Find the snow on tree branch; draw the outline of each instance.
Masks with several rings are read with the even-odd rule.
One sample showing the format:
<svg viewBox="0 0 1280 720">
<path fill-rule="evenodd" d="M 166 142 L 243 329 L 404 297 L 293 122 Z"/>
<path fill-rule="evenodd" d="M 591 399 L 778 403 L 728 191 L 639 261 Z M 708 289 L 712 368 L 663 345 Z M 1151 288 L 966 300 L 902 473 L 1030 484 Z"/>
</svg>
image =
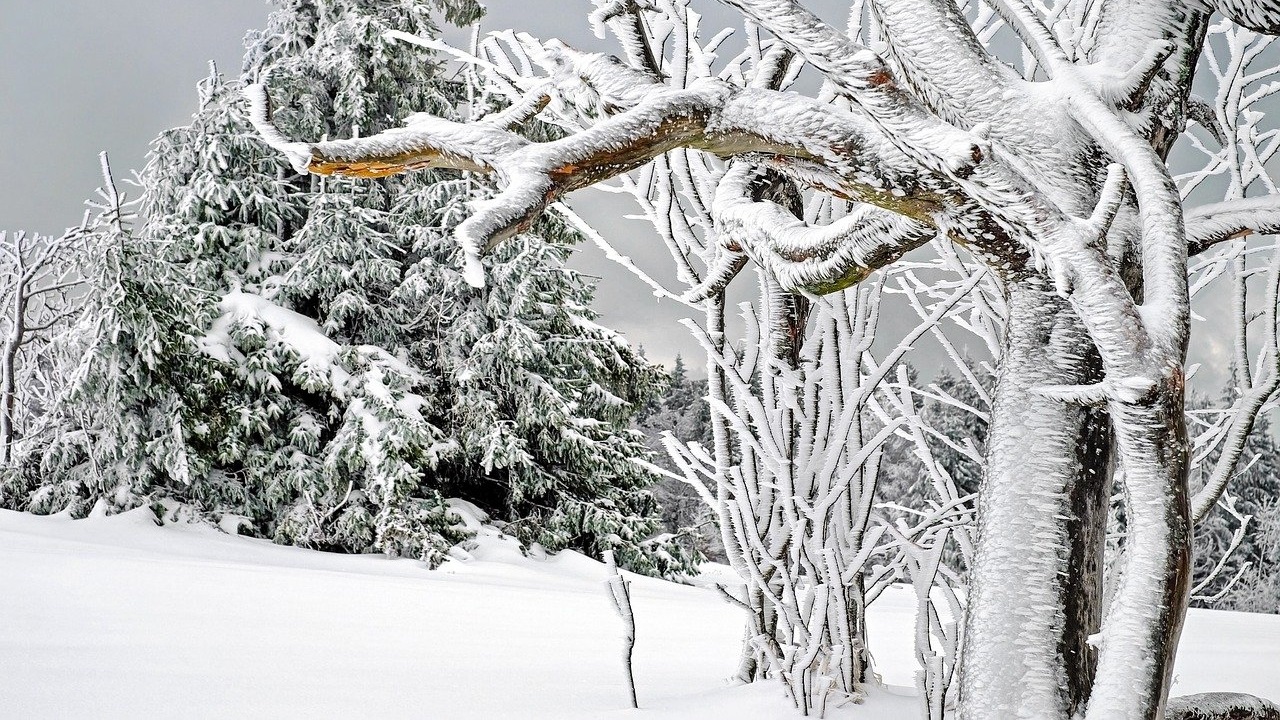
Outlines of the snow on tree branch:
<svg viewBox="0 0 1280 720">
<path fill-rule="evenodd" d="M 873 271 L 886 266 L 907 252 L 928 242 L 937 233 L 931 227 L 870 205 L 858 205 L 848 215 L 826 226 L 811 226 L 777 203 L 766 201 L 752 201 L 750 186 L 759 176 L 759 170 L 742 163 L 734 167 L 723 177 L 716 193 L 714 212 L 718 230 L 724 240 L 744 248 L 748 254 L 769 270 L 785 289 L 824 294 L 845 288 L 860 282 Z"/>
<path fill-rule="evenodd" d="M 772 33 L 821 71 L 877 124 L 902 152 L 932 171 L 955 176 L 967 176 L 984 155 L 981 144 L 970 134 L 940 121 L 929 113 L 900 87 L 893 74 L 881 58 L 791 0 L 721 0 L 739 10 Z"/>
<path fill-rule="evenodd" d="M 1259 33 L 1276 36 L 1280 34 L 1280 9 L 1272 2 L 1268 0 L 1216 0 L 1210 3 L 1212 7 L 1239 25 Z"/>
<path fill-rule="evenodd" d="M 1188 253 L 1195 256 L 1225 241 L 1241 238 L 1253 234 L 1263 235 L 1280 233 L 1280 195 L 1228 201 L 1194 207 L 1185 211 Z"/>
<path fill-rule="evenodd" d="M 495 174 L 504 190 L 491 200 L 476 204 L 475 211 L 456 231 L 471 259 L 470 280 L 479 284 L 477 257 L 529 226 L 546 207 L 564 195 L 634 169 L 671 149 L 687 147 L 726 157 L 745 154 L 781 155 L 792 160 L 805 160 L 832 170 L 822 179 L 838 179 L 839 192 L 934 225 L 956 225 L 949 215 L 955 212 L 938 179 L 922 178 L 862 120 L 851 113 L 801 96 L 753 88 L 741 88 L 706 78 L 683 90 L 657 85 L 610 98 L 637 104 L 572 136 L 543 143 L 533 143 L 508 130 L 485 123 L 461 124 L 421 114 L 411 117 L 406 126 L 366 138 L 305 144 L 285 141 L 265 117 L 265 89 L 255 85 L 246 91 L 254 108 L 252 115 L 265 140 L 288 155 L 297 168 L 315 173 L 378 177 L 421 168 L 448 168 Z"/>
</svg>

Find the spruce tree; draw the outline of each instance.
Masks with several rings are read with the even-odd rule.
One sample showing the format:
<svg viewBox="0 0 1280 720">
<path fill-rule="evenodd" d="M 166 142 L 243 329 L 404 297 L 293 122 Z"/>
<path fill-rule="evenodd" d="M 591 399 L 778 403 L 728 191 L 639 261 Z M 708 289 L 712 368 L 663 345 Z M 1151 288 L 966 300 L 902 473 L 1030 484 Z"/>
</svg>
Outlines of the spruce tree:
<svg viewBox="0 0 1280 720">
<path fill-rule="evenodd" d="M 682 357 L 678 355 L 668 376 L 665 393 L 647 403 L 636 416 L 635 425 L 645 436 L 657 464 L 670 472 L 679 474 L 679 469 L 671 459 L 663 443 L 663 434 L 669 433 L 683 443 L 696 442 L 709 449 L 714 447 L 709 404 L 706 399 L 708 392 L 706 379 L 691 379 Z M 683 481 L 666 478 L 654 490 L 662 511 L 663 524 L 667 531 L 680 537 L 685 546 L 713 559 L 722 561 L 725 557 L 714 508 L 708 507 L 693 488 Z"/>
<path fill-rule="evenodd" d="M 455 115 L 467 88 L 442 76 L 440 63 L 426 49 L 390 44 L 383 36 L 392 29 L 433 37 L 437 18 L 469 23 L 480 11 L 472 0 L 295 2 L 274 11 L 264 32 L 250 34 L 243 80 L 230 83 L 214 72 L 200 87 L 200 107 L 192 123 L 158 138 L 142 177 L 146 221 L 137 232 L 119 232 L 119 261 L 100 275 L 107 299 L 97 317 L 83 389 L 64 403 L 63 419 L 94 412 L 113 430 L 96 429 L 75 455 L 61 442 L 41 454 L 47 471 L 37 510 L 61 510 L 74 495 L 77 515 L 112 488 L 111 509 L 160 504 L 286 543 L 350 552 L 382 551 L 437 562 L 464 536 L 445 498 L 470 499 L 525 541 L 597 554 L 611 548 L 632 568 L 665 575 L 688 567 L 674 545 L 648 539 L 658 531 L 651 475 L 633 460 L 645 453 L 641 437 L 627 429 L 630 416 L 656 385 L 659 374 L 613 333 L 593 322 L 590 283 L 562 266 L 576 234 L 554 222 L 543 222 L 496 257 L 487 289 L 468 289 L 460 276 L 461 259 L 451 235 L 465 203 L 484 197 L 491 188 L 441 172 L 381 180 L 323 180 L 295 174 L 252 134 L 240 90 L 244 82 L 267 82 L 277 106 L 276 123 L 297 137 L 347 137 L 386 130 L 415 110 Z M 123 481 L 84 478 L 104 473 L 93 454 L 107 454 Z"/>
</svg>

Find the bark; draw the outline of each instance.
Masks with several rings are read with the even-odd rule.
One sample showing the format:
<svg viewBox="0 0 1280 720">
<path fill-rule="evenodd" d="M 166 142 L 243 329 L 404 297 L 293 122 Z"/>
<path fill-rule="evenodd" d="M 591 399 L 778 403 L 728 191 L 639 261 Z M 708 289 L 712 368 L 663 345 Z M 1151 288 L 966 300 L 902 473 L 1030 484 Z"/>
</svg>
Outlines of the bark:
<svg viewBox="0 0 1280 720">
<path fill-rule="evenodd" d="M 1136 401 L 1110 404 L 1116 428 L 1116 443 L 1124 466 L 1126 505 L 1129 510 L 1128 539 L 1124 572 L 1101 631 L 1101 647 L 1095 689 L 1086 717 L 1156 720 L 1162 716 L 1171 682 L 1175 656 L 1186 612 L 1190 586 L 1190 520 L 1187 485 L 1187 446 L 1184 422 L 1184 380 L 1180 367 L 1171 367 L 1147 396 Z"/>
<path fill-rule="evenodd" d="M 961 718 L 1063 717 L 1081 710 L 1089 697 L 1096 655 L 1086 640 L 1098 630 L 1101 616 L 1103 543 L 1109 490 L 1109 429 L 1100 412 L 1046 397 L 1036 389 L 1045 385 L 1081 384 L 1097 380 L 1098 364 L 1086 331 L 1067 302 L 1032 279 L 1011 283 L 1008 289 L 1008 325 L 994 401 L 986 475 L 980 492 L 976 549 L 971 583 L 961 686 Z M 1028 532 L 1047 541 L 1030 548 L 1023 543 Z"/>
<path fill-rule="evenodd" d="M 1112 434 L 1108 418 L 1101 409 L 1086 408 L 1077 446 L 1079 471 L 1068 493 L 1068 528 L 1069 546 L 1065 604 L 1066 616 L 1063 651 L 1066 660 L 1068 709 L 1073 715 L 1083 711 L 1091 695 L 1097 663 L 1097 649 L 1090 644 L 1090 638 L 1100 630 L 1103 615 L 1105 578 L 1105 549 L 1108 517 L 1112 487 Z"/>
</svg>

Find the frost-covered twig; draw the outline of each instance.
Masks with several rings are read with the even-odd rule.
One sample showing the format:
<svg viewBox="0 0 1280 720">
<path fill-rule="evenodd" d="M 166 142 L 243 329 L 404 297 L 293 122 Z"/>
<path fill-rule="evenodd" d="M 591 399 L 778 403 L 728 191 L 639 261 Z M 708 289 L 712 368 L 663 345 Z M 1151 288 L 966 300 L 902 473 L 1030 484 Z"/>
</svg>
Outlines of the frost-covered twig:
<svg viewBox="0 0 1280 720">
<path fill-rule="evenodd" d="M 1234 200 L 1194 207 L 1186 211 L 1188 254 L 1196 255 L 1225 241 L 1242 238 L 1254 234 L 1263 235 L 1280 233 L 1280 196 L 1267 196 L 1257 198 Z"/>
<path fill-rule="evenodd" d="M 1222 550 L 1217 561 L 1209 572 L 1190 589 L 1191 599 L 1211 604 L 1221 599 L 1236 585 L 1250 566 L 1249 562 L 1242 563 L 1235 574 L 1212 595 L 1202 595 L 1203 591 L 1217 581 L 1227 563 L 1240 546 L 1248 533 L 1252 517 L 1240 513 L 1235 507 L 1235 498 L 1225 494 L 1217 502 L 1237 523 L 1227 547 Z"/>
<path fill-rule="evenodd" d="M 635 623 L 630 594 L 630 582 L 622 576 L 616 564 L 613 551 L 607 549 L 604 554 L 605 563 L 610 576 L 605 582 L 610 594 L 610 599 L 624 626 L 623 664 L 627 679 L 630 695 L 631 706 L 638 709 L 638 705 L 632 660 L 635 641 Z"/>
</svg>

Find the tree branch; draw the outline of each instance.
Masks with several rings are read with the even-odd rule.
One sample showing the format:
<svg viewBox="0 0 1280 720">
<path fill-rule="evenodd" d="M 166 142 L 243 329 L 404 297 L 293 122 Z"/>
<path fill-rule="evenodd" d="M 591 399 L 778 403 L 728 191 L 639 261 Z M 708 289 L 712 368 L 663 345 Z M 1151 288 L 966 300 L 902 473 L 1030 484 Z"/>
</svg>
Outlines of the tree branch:
<svg viewBox="0 0 1280 720">
<path fill-rule="evenodd" d="M 1193 525 L 1202 521 L 1221 497 L 1235 472 L 1258 415 L 1265 404 L 1280 388 L 1280 330 L 1277 325 L 1280 302 L 1280 246 L 1273 256 L 1268 282 L 1266 313 L 1267 322 L 1266 333 L 1267 350 L 1271 360 L 1271 367 L 1259 368 L 1260 378 L 1239 401 L 1234 411 L 1221 454 L 1210 478 L 1205 485 L 1191 500 L 1191 517 Z"/>
<path fill-rule="evenodd" d="M 1222 242 L 1254 234 L 1280 234 L 1280 194 L 1262 197 L 1228 201 L 1198 206 L 1185 212 L 1188 253 L 1193 256 L 1203 252 Z"/>
<path fill-rule="evenodd" d="M 768 30 L 821 71 L 870 118 L 903 153 L 930 170 L 951 176 L 967 177 L 984 156 L 983 149 L 974 137 L 959 129 L 946 124 L 930 113 L 902 88 L 882 59 L 870 50 L 860 45 L 792 0 L 720 0 L 726 4 L 736 8 Z"/>
<path fill-rule="evenodd" d="M 1007 66 L 990 56 L 955 3 L 949 0 L 892 0 L 888 2 L 873 2 L 871 6 L 886 38 L 886 52 L 899 71 L 896 79 L 912 88 L 917 99 L 948 123 L 965 128 L 995 121 L 1007 104 L 1005 92 L 1023 84 L 1021 78 Z"/>
<path fill-rule="evenodd" d="M 570 137 L 535 144 L 505 129 L 482 123 L 461 124 L 421 114 L 414 116 L 406 126 L 366 138 L 316 143 L 294 143 L 282 137 L 267 117 L 265 89 L 255 85 L 245 90 L 253 105 L 252 119 L 266 142 L 288 155 L 299 171 L 367 177 L 378 177 L 421 168 L 449 168 L 496 175 L 504 190 L 496 197 L 476 204 L 474 214 L 456 229 L 469 258 L 468 281 L 481 284 L 478 256 L 526 228 L 550 204 L 566 194 L 629 171 L 670 150 L 683 146 L 725 157 L 746 154 L 780 156 L 792 162 L 804 161 L 826 169 L 823 189 L 905 215 L 928 225 L 946 225 L 957 210 L 947 180 L 920 172 L 857 115 L 803 96 L 704 80 L 682 91 L 655 84 L 633 94 L 636 105 Z"/>
<path fill-rule="evenodd" d="M 847 216 L 826 226 L 810 226 L 781 205 L 767 201 L 753 201 L 750 185 L 759 177 L 761 170 L 744 164 L 731 169 L 721 181 L 714 207 L 717 226 L 723 238 L 730 240 L 768 270 L 785 290 L 824 294 L 847 288 L 859 282 L 872 272 L 893 262 L 907 252 L 929 242 L 938 232 L 932 227 L 870 205 L 859 205 Z"/>
<path fill-rule="evenodd" d="M 1211 4 L 1219 11 L 1237 24 L 1264 35 L 1280 36 L 1280 9 L 1273 0 L 1217 0 Z"/>
<path fill-rule="evenodd" d="M 626 54 L 628 62 L 634 67 L 649 72 L 656 76 L 661 73 L 657 58 L 649 41 L 645 26 L 643 12 L 653 9 L 651 3 L 646 0 L 592 0 L 597 8 L 588 16 L 597 38 L 604 38 L 604 26 L 608 26 Z"/>
</svg>

